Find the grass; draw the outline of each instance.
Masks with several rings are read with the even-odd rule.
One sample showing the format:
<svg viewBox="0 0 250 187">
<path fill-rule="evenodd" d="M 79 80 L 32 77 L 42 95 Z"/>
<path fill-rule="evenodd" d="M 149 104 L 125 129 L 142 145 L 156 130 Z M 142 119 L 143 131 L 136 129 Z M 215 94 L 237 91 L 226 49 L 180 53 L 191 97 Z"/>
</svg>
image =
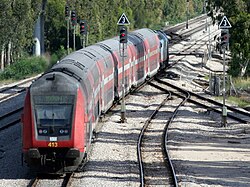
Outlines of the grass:
<svg viewBox="0 0 250 187">
<path fill-rule="evenodd" d="M 243 108 L 250 105 L 250 102 L 249 102 L 243 98 L 235 97 L 231 96 L 226 99 L 231 103 L 236 104 L 238 106 Z"/>
<path fill-rule="evenodd" d="M 250 77 L 246 77 L 248 78 L 238 78 L 234 79 L 234 84 L 236 89 L 249 90 L 250 90 Z"/>
</svg>

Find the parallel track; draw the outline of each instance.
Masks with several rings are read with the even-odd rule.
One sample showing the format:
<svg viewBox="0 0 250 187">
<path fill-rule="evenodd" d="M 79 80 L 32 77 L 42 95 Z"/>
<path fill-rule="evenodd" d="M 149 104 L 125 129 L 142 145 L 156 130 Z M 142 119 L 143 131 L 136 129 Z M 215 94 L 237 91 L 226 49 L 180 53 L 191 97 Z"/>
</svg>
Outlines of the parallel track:
<svg viewBox="0 0 250 187">
<path fill-rule="evenodd" d="M 40 75 L 37 76 L 32 78 L 30 78 L 28 79 L 19 83 L 15 84 L 11 86 L 7 86 L 0 89 L 0 94 L 4 94 L 6 96 L 2 96 L 0 99 L 0 102 L 21 93 L 26 91 L 27 88 L 26 87 L 22 87 L 22 85 L 24 85 L 33 81 L 39 77 Z"/>
<path fill-rule="evenodd" d="M 188 101 L 197 105 L 201 106 L 217 113 L 221 114 L 221 108 L 223 105 L 222 103 L 215 101 L 206 97 L 201 96 L 192 92 L 188 91 L 192 98 L 189 98 Z M 249 123 L 250 121 L 250 113 L 236 108 L 228 105 L 225 106 L 232 112 L 230 112 L 228 113 L 228 117 L 242 123 Z M 180 88 L 165 81 L 155 78 L 155 80 L 161 84 L 163 84 L 176 90 L 183 93 L 187 91 Z M 154 84 L 151 82 L 149 84 L 154 86 L 163 91 L 167 90 L 165 89 L 161 89 L 163 88 L 159 86 Z M 182 95 L 175 93 L 171 93 L 176 95 L 179 97 L 183 97 Z M 197 101 L 198 98 L 201 101 Z M 205 101 L 206 103 L 203 102 Z M 212 103 L 212 107 L 211 105 Z"/>
<path fill-rule="evenodd" d="M 151 122 L 159 112 L 159 111 L 166 103 L 172 96 L 171 92 L 164 90 L 167 95 L 165 99 L 159 104 L 145 123 L 142 129 L 138 139 L 137 150 L 139 166 L 140 174 L 140 178 L 141 186 L 149 186 L 155 184 L 163 185 L 178 186 L 177 178 L 175 172 L 174 168 L 168 153 L 167 144 L 167 134 L 168 126 L 171 124 L 179 109 L 188 99 L 190 96 L 188 92 L 182 101 L 176 107 L 167 121 L 163 128 L 159 127 L 161 125 L 157 123 L 155 125 Z M 155 160 L 151 163 L 144 162 L 143 159 L 152 156 L 151 150 L 150 152 L 151 146 L 158 150 L 160 146 L 161 148 L 162 156 L 160 156 L 158 152 L 157 157 L 157 161 Z M 162 131 L 161 142 L 159 139 L 159 131 Z M 151 85 L 150 81 L 148 84 Z M 153 168 L 157 168 L 156 170 Z"/>
</svg>

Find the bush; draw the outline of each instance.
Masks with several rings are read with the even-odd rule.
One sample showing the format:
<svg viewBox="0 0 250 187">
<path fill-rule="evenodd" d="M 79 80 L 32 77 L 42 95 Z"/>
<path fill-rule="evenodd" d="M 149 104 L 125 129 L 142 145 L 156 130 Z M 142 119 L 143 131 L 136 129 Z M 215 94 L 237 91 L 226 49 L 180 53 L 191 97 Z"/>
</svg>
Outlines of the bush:
<svg viewBox="0 0 250 187">
<path fill-rule="evenodd" d="M 35 56 L 29 57 L 24 57 L 22 58 L 18 61 L 12 64 L 8 67 L 2 72 L 0 72 L 0 81 L 5 80 L 11 79 L 14 80 L 18 80 L 38 74 L 46 71 L 52 67 L 57 61 L 61 59 L 65 56 L 67 55 L 67 49 L 66 51 L 62 45 L 59 50 L 55 53 L 50 56 L 49 54 L 46 58 L 44 57 L 33 57 Z M 72 52 L 71 48 L 69 52 Z M 45 60 L 48 59 L 50 60 Z"/>
<path fill-rule="evenodd" d="M 60 49 L 53 54 L 51 55 L 50 60 L 50 65 L 48 66 L 48 70 L 49 69 L 61 59 L 65 56 L 67 55 L 67 50 L 63 48 L 65 47 L 61 46 Z M 71 48 L 70 51 L 71 52 L 72 52 Z"/>
<path fill-rule="evenodd" d="M 0 80 L 11 79 L 18 80 L 28 77 L 26 76 L 30 76 L 41 73 L 42 72 L 48 67 L 48 64 L 45 58 L 41 57 L 25 57 L 27 58 L 23 58 L 18 61 L 5 69 L 4 71 L 0 73 Z"/>
</svg>

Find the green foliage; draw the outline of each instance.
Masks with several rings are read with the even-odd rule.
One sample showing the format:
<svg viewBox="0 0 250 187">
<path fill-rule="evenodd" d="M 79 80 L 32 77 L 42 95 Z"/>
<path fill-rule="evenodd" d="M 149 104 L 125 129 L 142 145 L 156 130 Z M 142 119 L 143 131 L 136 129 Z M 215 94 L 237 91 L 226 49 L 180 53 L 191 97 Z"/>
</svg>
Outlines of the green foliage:
<svg viewBox="0 0 250 187">
<path fill-rule="evenodd" d="M 215 7 L 214 11 L 215 10 L 219 10 L 219 11 L 223 10 L 224 15 L 226 15 L 230 22 L 232 26 L 230 30 L 230 48 L 232 55 L 232 61 L 230 62 L 230 66 L 229 73 L 234 76 L 250 76 L 250 37 L 249 33 L 250 29 L 250 5 L 249 0 L 230 0 L 226 1 L 220 0 L 209 0 L 211 7 Z M 220 13 L 216 19 L 220 22 L 223 15 Z M 212 12 L 210 16 L 214 16 Z"/>
<path fill-rule="evenodd" d="M 37 16 L 38 12 L 37 6 L 41 3 L 41 0 L 20 0 L 16 1 L 12 0 L 1 0 L 0 7 L 0 41 L 1 47 L 2 47 L 6 46 L 10 41 L 12 45 L 12 48 L 16 49 L 15 50 L 15 54 L 17 54 L 21 51 L 27 46 L 31 44 L 32 40 L 32 36 L 34 27 L 35 20 Z"/>
<path fill-rule="evenodd" d="M 236 89 L 246 90 L 250 90 L 250 77 L 246 77 L 248 78 L 238 78 L 234 79 L 234 85 Z"/>
<path fill-rule="evenodd" d="M 67 55 L 67 50 L 65 50 L 63 46 L 60 46 L 60 49 L 51 55 L 50 60 L 49 66 L 46 68 L 49 69 L 61 59 L 65 56 Z M 69 52 L 72 52 L 72 48 L 71 51 Z"/>
<path fill-rule="evenodd" d="M 228 101 L 235 104 L 240 107 L 244 107 L 243 108 L 250 105 L 250 102 L 246 100 L 243 98 L 234 97 L 230 96 L 229 98 L 228 96 Z"/>
<path fill-rule="evenodd" d="M 28 76 L 33 76 L 31 75 L 37 74 L 42 72 L 47 68 L 48 64 L 46 60 L 44 58 L 40 57 L 30 57 L 26 58 L 23 58 L 19 60 L 19 61 L 8 67 L 2 72 L 0 74 L 0 80 L 7 79 L 12 79 L 19 80 L 24 78 Z"/>
<path fill-rule="evenodd" d="M 174 23 L 182 21 L 186 19 L 186 0 L 176 0 L 178 1 L 170 0 L 140 0 L 136 1 L 128 0 L 115 0 L 111 1 L 101 0 L 99 1 L 83 0 L 77 1 L 68 1 L 71 10 L 76 10 L 78 18 L 87 21 L 88 27 L 88 43 L 89 45 L 117 35 L 118 31 L 117 21 L 122 13 L 126 14 L 130 22 L 129 29 L 131 31 L 138 28 L 148 27 L 154 29 L 159 29 L 163 27 L 165 22 L 168 21 Z M 48 0 L 46 24 L 47 42 L 47 47 L 52 53 L 59 49 L 60 45 L 64 45 L 66 49 L 66 22 L 64 18 L 64 11 L 65 1 L 55 0 Z M 189 8 L 190 10 L 190 18 L 202 12 L 203 0 L 190 0 Z M 76 29 L 76 47 L 77 49 L 81 48 L 79 40 L 80 40 L 79 28 Z M 70 41 L 72 40 L 72 30 L 70 33 Z M 71 41 L 69 47 L 73 47 L 73 43 Z"/>
</svg>

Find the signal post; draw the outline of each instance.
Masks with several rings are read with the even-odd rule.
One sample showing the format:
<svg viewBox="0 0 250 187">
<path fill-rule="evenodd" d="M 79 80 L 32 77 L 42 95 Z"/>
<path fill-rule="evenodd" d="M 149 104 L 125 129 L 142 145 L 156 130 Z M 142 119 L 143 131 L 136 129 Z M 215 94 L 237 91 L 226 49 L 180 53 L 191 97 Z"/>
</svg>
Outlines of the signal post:
<svg viewBox="0 0 250 187">
<path fill-rule="evenodd" d="M 120 55 L 122 58 L 122 95 L 121 112 L 121 117 L 120 121 L 121 123 L 125 123 L 126 121 L 126 114 L 125 97 L 125 72 L 124 61 L 124 57 L 126 57 L 125 52 L 126 47 L 127 49 L 127 29 L 126 25 L 128 25 L 130 24 L 125 14 L 123 13 L 119 19 L 117 23 L 118 26 L 120 26 L 119 29 L 120 34 L 119 35 L 119 41 Z"/>
<path fill-rule="evenodd" d="M 76 12 L 77 11 L 73 10 L 71 12 L 71 21 L 73 29 L 73 49 L 75 52 L 75 34 L 77 33 L 75 33 L 77 22 Z"/>
<path fill-rule="evenodd" d="M 222 126 L 227 127 L 227 108 L 225 104 L 226 96 L 226 91 L 225 74 L 226 74 L 225 69 L 225 52 L 229 45 L 229 30 L 227 29 L 231 28 L 231 25 L 226 16 L 224 16 L 219 26 L 219 27 L 221 30 L 221 38 L 220 36 L 221 42 L 221 47 L 223 51 L 223 99 L 222 116 Z"/>
<path fill-rule="evenodd" d="M 65 19 L 67 22 L 67 54 L 69 54 L 69 33 L 70 19 L 70 15 L 69 17 L 70 13 L 70 12 L 68 4 L 66 4 L 65 9 Z"/>
</svg>

